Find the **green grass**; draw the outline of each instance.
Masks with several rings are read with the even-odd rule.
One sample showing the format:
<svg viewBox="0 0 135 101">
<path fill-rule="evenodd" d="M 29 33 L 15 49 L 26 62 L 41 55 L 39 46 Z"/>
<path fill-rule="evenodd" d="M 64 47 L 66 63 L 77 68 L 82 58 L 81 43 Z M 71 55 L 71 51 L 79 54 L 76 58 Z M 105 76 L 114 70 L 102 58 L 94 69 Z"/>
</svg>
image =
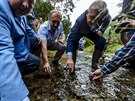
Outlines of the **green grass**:
<svg viewBox="0 0 135 101">
<path fill-rule="evenodd" d="M 113 54 L 116 50 L 122 47 L 122 45 L 118 44 L 109 44 L 107 47 L 106 51 L 105 52 L 109 54 Z M 85 53 L 86 52 L 90 52 L 90 53 L 94 51 L 94 46 L 92 45 L 88 46 L 90 47 L 84 48 Z"/>
</svg>

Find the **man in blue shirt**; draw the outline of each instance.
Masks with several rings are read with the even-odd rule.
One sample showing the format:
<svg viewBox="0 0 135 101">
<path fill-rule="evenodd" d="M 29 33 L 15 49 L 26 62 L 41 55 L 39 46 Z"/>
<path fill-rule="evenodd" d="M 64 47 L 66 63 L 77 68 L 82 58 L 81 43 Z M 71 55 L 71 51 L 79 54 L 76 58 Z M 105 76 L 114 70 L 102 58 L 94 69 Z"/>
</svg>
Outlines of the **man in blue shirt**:
<svg viewBox="0 0 135 101">
<path fill-rule="evenodd" d="M 108 12 L 107 6 L 105 2 L 102 0 L 96 0 L 90 5 L 89 9 L 88 9 L 78 17 L 74 25 L 71 30 L 71 32 L 68 38 L 67 45 L 67 50 L 66 48 L 67 56 L 67 66 L 71 71 L 72 73 L 74 70 L 76 59 L 76 53 L 78 48 L 78 44 L 79 40 L 83 37 L 87 37 L 89 39 L 94 42 L 95 47 L 94 47 L 95 49 L 93 53 L 92 60 L 92 68 L 94 69 L 98 68 L 98 61 L 102 54 L 106 43 L 105 37 L 104 39 L 103 34 L 109 23 L 111 18 L 109 13 Z"/>
<path fill-rule="evenodd" d="M 28 14 L 33 7 L 35 3 L 36 0 L 0 0 L 0 101 L 29 101 L 28 94 L 29 93 L 22 79 L 21 74 L 18 67 L 19 63 L 23 63 L 22 64 L 25 68 L 31 66 L 30 67 L 34 66 L 36 69 L 37 65 L 38 67 L 39 59 L 34 55 L 29 52 L 30 48 L 29 36 L 34 37 L 32 30 L 31 30 L 25 22 L 25 18 L 26 17 L 22 16 Z M 21 67 L 19 68 L 22 70 L 23 70 Z M 34 63 L 37 62 L 38 62 L 38 63 Z"/>
<path fill-rule="evenodd" d="M 65 49 L 65 45 L 59 40 L 56 39 L 59 37 L 63 30 L 63 27 L 61 22 L 62 16 L 60 12 L 56 10 L 52 10 L 48 16 L 48 21 L 46 21 L 42 24 L 41 25 L 38 31 L 38 34 L 41 40 L 41 46 L 43 61 L 43 67 L 45 70 L 45 72 L 50 74 L 52 72 L 51 69 L 48 59 L 47 49 L 48 50 L 57 50 L 57 51 L 52 62 L 52 66 L 53 65 L 57 67 L 59 66 L 59 63 L 58 63 L 61 57 L 64 53 Z"/>
</svg>

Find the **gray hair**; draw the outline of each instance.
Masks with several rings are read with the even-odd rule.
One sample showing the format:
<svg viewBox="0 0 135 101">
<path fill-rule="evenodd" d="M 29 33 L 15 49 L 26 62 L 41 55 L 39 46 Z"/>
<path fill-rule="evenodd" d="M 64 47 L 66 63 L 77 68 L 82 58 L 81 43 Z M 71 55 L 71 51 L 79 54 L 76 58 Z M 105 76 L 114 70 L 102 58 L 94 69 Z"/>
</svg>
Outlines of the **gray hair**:
<svg viewBox="0 0 135 101">
<path fill-rule="evenodd" d="M 61 20 L 62 18 L 62 14 L 57 10 L 53 10 L 49 13 L 48 18 L 49 21 L 51 19 L 51 15 L 54 13 L 58 14 Z"/>
<path fill-rule="evenodd" d="M 98 13 L 107 9 L 107 5 L 105 1 L 101 0 L 97 0 L 95 1 L 90 5 L 89 10 L 96 10 Z"/>
<path fill-rule="evenodd" d="M 97 0 L 93 2 L 90 6 L 88 10 L 91 11 L 91 10 L 95 10 L 98 14 L 95 19 L 98 20 L 102 18 L 105 14 L 107 11 L 108 13 L 107 5 L 105 1 L 101 0 Z"/>
</svg>

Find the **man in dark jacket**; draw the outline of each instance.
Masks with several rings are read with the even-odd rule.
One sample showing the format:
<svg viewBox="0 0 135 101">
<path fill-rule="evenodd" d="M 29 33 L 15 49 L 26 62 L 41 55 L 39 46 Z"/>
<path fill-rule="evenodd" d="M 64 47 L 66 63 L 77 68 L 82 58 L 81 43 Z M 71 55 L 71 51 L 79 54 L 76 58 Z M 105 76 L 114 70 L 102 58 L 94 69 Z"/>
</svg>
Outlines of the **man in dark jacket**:
<svg viewBox="0 0 135 101">
<path fill-rule="evenodd" d="M 74 71 L 74 67 L 76 60 L 76 55 L 78 47 L 78 43 L 81 37 L 86 37 L 94 42 L 95 48 L 95 49 L 93 53 L 92 60 L 92 68 L 95 69 L 98 67 L 98 61 L 101 56 L 105 46 L 106 42 L 105 38 L 103 37 L 103 33 L 107 27 L 111 19 L 111 17 L 108 12 L 107 5 L 104 1 L 100 0 L 96 0 L 90 5 L 89 9 L 88 9 L 78 17 L 74 25 L 68 38 L 67 45 L 67 51 L 66 49 L 67 55 L 67 66 L 71 71 L 72 72 Z"/>
</svg>

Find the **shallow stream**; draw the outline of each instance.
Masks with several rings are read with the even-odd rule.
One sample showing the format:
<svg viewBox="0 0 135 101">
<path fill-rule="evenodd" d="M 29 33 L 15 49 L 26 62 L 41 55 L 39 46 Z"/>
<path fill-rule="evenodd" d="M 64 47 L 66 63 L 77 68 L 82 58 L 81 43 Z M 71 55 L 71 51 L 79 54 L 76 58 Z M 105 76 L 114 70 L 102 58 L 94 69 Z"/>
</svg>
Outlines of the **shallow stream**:
<svg viewBox="0 0 135 101">
<path fill-rule="evenodd" d="M 30 97 L 31 101 L 135 101 L 135 70 L 131 69 L 126 69 L 122 67 L 120 68 L 115 72 L 111 74 L 107 75 L 103 78 L 97 81 L 90 81 L 89 74 L 90 76 L 91 70 L 91 55 L 89 54 L 85 54 L 79 50 L 76 65 L 75 74 L 70 74 L 68 70 L 67 71 L 65 62 L 61 62 L 61 64 L 60 68 L 57 68 L 53 67 L 53 73 L 51 76 L 45 75 L 45 74 L 42 69 L 32 74 L 25 77 L 24 78 L 25 82 L 29 89 L 30 93 Z M 105 62 L 109 61 L 112 57 L 112 55 L 106 55 L 105 60 Z"/>
</svg>

